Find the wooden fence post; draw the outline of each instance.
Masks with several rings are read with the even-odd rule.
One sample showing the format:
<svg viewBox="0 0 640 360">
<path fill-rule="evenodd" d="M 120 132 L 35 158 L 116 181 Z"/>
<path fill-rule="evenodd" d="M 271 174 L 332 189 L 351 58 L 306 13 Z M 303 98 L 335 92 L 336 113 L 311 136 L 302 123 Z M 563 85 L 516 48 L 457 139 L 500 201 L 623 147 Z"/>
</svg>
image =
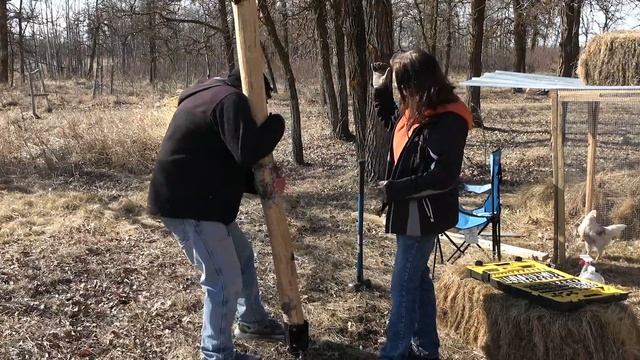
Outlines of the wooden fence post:
<svg viewBox="0 0 640 360">
<path fill-rule="evenodd" d="M 300 354 L 308 348 L 308 324 L 304 318 L 298 288 L 295 260 L 282 197 L 272 192 L 275 173 L 273 156 L 270 155 L 261 161 L 254 169 L 271 244 L 278 289 L 280 296 L 282 310 L 285 315 L 288 327 L 287 336 L 290 353 Z M 266 97 L 263 77 L 264 59 L 260 43 L 258 27 L 259 26 L 256 0 L 233 0 L 233 10 L 234 14 L 239 67 L 243 86 L 243 91 L 248 97 L 253 117 L 258 123 L 262 123 L 267 117 Z"/>
<path fill-rule="evenodd" d="M 597 129 L 599 113 L 599 102 L 591 102 L 587 103 L 588 109 L 588 141 L 587 164 L 587 174 L 585 194 L 585 215 L 591 211 L 596 205 L 594 200 L 594 196 L 596 177 L 596 165 L 597 143 Z"/>
</svg>

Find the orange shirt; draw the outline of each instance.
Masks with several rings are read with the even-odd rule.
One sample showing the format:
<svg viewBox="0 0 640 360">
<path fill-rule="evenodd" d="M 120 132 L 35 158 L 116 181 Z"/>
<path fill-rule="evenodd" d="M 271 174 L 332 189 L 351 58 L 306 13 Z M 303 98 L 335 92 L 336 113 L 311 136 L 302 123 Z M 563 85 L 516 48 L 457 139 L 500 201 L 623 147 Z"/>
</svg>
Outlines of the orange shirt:
<svg viewBox="0 0 640 360">
<path fill-rule="evenodd" d="M 394 164 L 397 162 L 403 149 L 405 146 L 414 130 L 424 121 L 433 116 L 447 112 L 453 112 L 463 117 L 466 121 L 470 130 L 473 126 L 473 119 L 472 114 L 463 101 L 459 101 L 439 106 L 434 110 L 427 110 L 422 121 L 418 121 L 409 128 L 409 114 L 407 110 L 399 121 L 395 129 L 393 140 L 393 146 Z"/>
</svg>

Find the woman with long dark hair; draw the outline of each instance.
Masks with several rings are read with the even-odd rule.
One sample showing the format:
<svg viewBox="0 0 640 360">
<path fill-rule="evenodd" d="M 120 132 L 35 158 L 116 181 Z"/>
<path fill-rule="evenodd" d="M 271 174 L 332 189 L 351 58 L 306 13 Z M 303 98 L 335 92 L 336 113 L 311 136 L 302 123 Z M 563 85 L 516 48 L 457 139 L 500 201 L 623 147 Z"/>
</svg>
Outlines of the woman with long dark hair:
<svg viewBox="0 0 640 360">
<path fill-rule="evenodd" d="M 387 180 L 380 183 L 383 200 L 383 208 L 387 208 L 386 231 L 397 235 L 397 249 L 391 287 L 391 310 L 387 330 L 387 341 L 380 351 L 380 359 L 439 359 L 439 341 L 436 324 L 436 308 L 434 288 L 428 265 L 428 260 L 439 234 L 455 226 L 458 218 L 458 185 L 467 135 L 472 126 L 472 114 L 454 92 L 454 88 L 444 75 L 436 59 L 431 55 L 421 50 L 414 50 L 394 56 L 390 65 L 378 63 L 372 65 L 373 72 L 374 101 L 379 119 L 385 123 L 393 135 L 388 161 Z M 394 82 L 400 98 L 400 109 L 394 102 L 392 84 Z"/>
</svg>

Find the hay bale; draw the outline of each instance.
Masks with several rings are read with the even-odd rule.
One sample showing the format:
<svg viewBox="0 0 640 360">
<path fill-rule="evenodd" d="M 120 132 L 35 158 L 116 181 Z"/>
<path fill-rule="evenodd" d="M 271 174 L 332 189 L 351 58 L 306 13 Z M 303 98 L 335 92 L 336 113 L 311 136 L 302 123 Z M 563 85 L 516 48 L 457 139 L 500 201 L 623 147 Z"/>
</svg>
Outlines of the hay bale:
<svg viewBox="0 0 640 360">
<path fill-rule="evenodd" d="M 637 239 L 640 234 L 640 196 L 636 196 L 634 197 L 629 197 L 623 200 L 614 207 L 611 216 L 612 222 L 627 225 L 621 237 L 624 240 L 632 240 Z"/>
<path fill-rule="evenodd" d="M 627 86 L 640 85 L 640 31 L 623 31 L 619 32 L 611 32 L 602 34 L 595 37 L 588 43 L 582 52 L 579 60 L 577 72 L 582 82 L 588 85 L 615 86 Z"/>
<path fill-rule="evenodd" d="M 533 304 L 526 300 L 513 297 L 492 288 L 488 285 L 467 277 L 463 267 L 448 267 L 438 279 L 436 290 L 439 312 L 438 320 L 440 327 L 483 350 L 488 359 L 517 359 L 521 360 L 534 359 L 640 359 L 640 325 L 631 309 L 626 304 L 600 305 L 593 305 L 568 314 L 549 310 Z"/>
</svg>

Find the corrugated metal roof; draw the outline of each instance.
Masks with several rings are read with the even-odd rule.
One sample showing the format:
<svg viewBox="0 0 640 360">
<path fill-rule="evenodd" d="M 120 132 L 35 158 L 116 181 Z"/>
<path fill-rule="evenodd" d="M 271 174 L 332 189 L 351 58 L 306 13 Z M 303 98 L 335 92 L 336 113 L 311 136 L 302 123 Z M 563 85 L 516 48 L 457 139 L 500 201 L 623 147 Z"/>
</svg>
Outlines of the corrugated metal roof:
<svg viewBox="0 0 640 360">
<path fill-rule="evenodd" d="M 521 73 L 506 71 L 497 71 L 490 73 L 486 73 L 479 77 L 475 77 L 460 84 L 466 86 L 513 88 L 550 89 L 565 90 L 640 90 L 640 86 L 594 86 L 584 85 L 578 78 L 567 78 L 555 76 Z"/>
</svg>

